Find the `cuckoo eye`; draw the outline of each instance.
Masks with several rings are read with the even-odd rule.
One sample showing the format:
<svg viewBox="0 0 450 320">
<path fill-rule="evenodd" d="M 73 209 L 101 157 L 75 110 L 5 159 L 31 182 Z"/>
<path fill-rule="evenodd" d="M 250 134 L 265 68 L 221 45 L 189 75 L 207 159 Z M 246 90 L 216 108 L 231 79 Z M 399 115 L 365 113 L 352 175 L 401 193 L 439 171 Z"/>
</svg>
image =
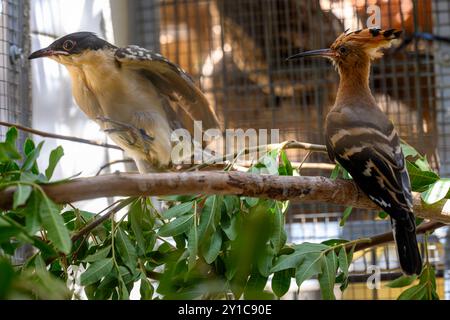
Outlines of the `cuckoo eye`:
<svg viewBox="0 0 450 320">
<path fill-rule="evenodd" d="M 342 46 L 338 48 L 339 53 L 344 55 L 348 53 L 348 49 L 346 47 Z"/>
<path fill-rule="evenodd" d="M 75 46 L 75 42 L 71 40 L 66 40 L 63 44 L 63 46 L 62 46 L 64 50 L 69 51 Z"/>
</svg>

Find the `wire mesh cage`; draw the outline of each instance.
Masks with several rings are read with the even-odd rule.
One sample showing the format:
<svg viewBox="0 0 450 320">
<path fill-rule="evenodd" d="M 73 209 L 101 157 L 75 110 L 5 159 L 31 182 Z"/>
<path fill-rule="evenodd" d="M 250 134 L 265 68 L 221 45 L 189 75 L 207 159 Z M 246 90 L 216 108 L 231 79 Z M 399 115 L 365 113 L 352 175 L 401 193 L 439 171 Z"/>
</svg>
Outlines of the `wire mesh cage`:
<svg viewBox="0 0 450 320">
<path fill-rule="evenodd" d="M 343 30 L 363 28 L 370 17 L 369 3 L 379 5 L 382 28 L 399 28 L 405 31 L 403 43 L 386 52 L 385 58 L 374 63 L 370 84 L 377 102 L 395 124 L 402 138 L 427 156 L 432 166 L 444 176 L 450 174 L 450 47 L 449 42 L 429 35 L 450 35 L 450 3 L 446 0 L 379 0 L 375 1 L 345 0 L 167 0 L 153 1 L 135 0 L 132 7 L 132 42 L 159 52 L 188 71 L 201 87 L 218 116 L 224 128 L 280 129 L 280 140 L 293 140 L 324 144 L 323 131 L 324 117 L 334 101 L 339 77 L 328 62 L 316 59 L 286 62 L 286 57 L 298 52 L 329 46 Z M 0 5 L 0 120 L 29 126 L 31 119 L 29 91 L 29 65 L 22 53 L 29 52 L 29 0 L 2 0 Z M 390 221 L 378 219 L 378 212 L 355 210 L 342 228 L 340 222 L 345 208 L 326 204 L 307 204 L 292 201 L 287 218 L 289 242 L 318 242 L 332 238 L 354 239 L 391 231 Z M 394 289 L 367 290 L 366 280 L 374 265 L 381 269 L 381 279 L 387 281 L 400 275 L 394 244 L 369 249 L 355 256 L 351 269 L 351 283 L 343 298 L 375 299 L 396 297 L 399 292 Z M 444 232 L 429 238 L 428 255 L 437 269 L 439 295 L 444 296 L 450 260 L 445 267 L 444 250 L 448 250 L 448 242 L 443 241 Z M 326 154 L 305 152 L 300 150 L 288 150 L 288 157 L 295 163 L 308 163 L 300 172 L 305 175 L 329 175 L 323 164 L 331 165 Z M 313 284 L 300 294 L 292 291 L 291 298 L 307 298 L 318 297 L 318 287 Z M 0 126 L 0 137 L 6 130 Z"/>
<path fill-rule="evenodd" d="M 18 1 L 1 1 L 0 4 L 0 121 L 19 124 L 29 126 L 31 122 L 30 94 L 29 85 L 29 69 L 27 61 L 24 57 L 24 52 L 29 52 L 29 2 L 26 0 Z M 29 246 L 24 246 L 16 252 L 15 258 L 18 262 L 28 256 L 31 249 Z M 1 139 L 8 128 L 0 126 L 0 137 Z M 22 144 L 26 136 L 24 133 L 19 133 L 19 142 Z"/>
<path fill-rule="evenodd" d="M 402 138 L 426 155 L 431 164 L 444 175 L 450 171 L 450 153 L 448 149 L 450 96 L 449 81 L 449 45 L 444 41 L 430 41 L 429 34 L 449 34 L 450 3 L 444 0 L 390 1 L 325 0 L 163 0 L 159 1 L 137 1 L 133 13 L 139 32 L 133 32 L 137 44 L 157 50 L 183 67 L 198 81 L 225 128 L 279 128 L 281 140 L 295 140 L 323 144 L 323 129 L 324 117 L 333 103 L 339 78 L 329 63 L 316 59 L 288 63 L 284 60 L 290 55 L 302 51 L 327 47 L 343 30 L 364 28 L 370 16 L 370 4 L 378 5 L 382 28 L 398 28 L 404 30 L 404 40 L 400 45 L 386 52 L 385 58 L 374 63 L 370 84 L 378 104 L 395 124 Z M 389 221 L 374 221 L 379 213 L 360 210 L 354 213 L 343 228 L 338 227 L 344 208 L 322 204 L 307 205 L 292 202 L 287 220 L 290 242 L 319 241 L 335 237 L 352 239 L 362 236 L 369 236 L 391 230 Z M 365 274 L 364 282 L 370 265 L 380 265 L 385 280 L 399 275 L 399 266 L 394 245 L 386 245 L 368 251 L 356 258 L 353 264 L 354 282 L 345 296 L 371 299 L 394 297 L 395 290 L 365 290 L 358 275 Z M 289 150 L 290 161 L 301 162 L 307 157 L 308 167 L 301 172 L 307 174 L 329 175 L 318 164 L 330 162 L 325 154 L 314 153 L 309 155 L 305 151 Z M 441 276 L 444 262 L 442 243 L 435 237 L 430 239 L 434 260 Z M 444 291 L 443 281 L 437 284 Z"/>
<path fill-rule="evenodd" d="M 23 53 L 29 51 L 29 4 L 27 0 L 19 1 L 1 1 L 0 4 L 0 107 L 0 118 L 1 120 L 24 125 L 29 125 L 31 121 L 31 114 L 29 94 L 29 70 L 27 61 L 24 57 Z M 5 133 L 5 128 L 0 127 L 0 136 Z M 22 142 L 25 136 L 21 134 Z"/>
</svg>

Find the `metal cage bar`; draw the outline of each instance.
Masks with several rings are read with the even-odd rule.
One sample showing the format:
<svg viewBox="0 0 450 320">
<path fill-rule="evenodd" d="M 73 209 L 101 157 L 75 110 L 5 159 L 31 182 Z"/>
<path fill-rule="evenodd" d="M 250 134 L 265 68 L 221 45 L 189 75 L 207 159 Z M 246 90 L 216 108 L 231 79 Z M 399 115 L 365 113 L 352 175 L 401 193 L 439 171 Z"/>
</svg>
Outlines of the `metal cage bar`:
<svg viewBox="0 0 450 320">
<path fill-rule="evenodd" d="M 29 52 L 30 41 L 29 38 L 29 4 L 28 0 L 15 1 L 9 0 L 0 2 L 0 119 L 24 125 L 30 125 L 31 121 L 30 96 L 29 67 L 28 60 L 24 57 L 25 52 Z M 6 130 L 5 128 L 0 128 L 0 135 L 4 134 Z M 21 142 L 26 136 L 21 133 Z"/>
</svg>

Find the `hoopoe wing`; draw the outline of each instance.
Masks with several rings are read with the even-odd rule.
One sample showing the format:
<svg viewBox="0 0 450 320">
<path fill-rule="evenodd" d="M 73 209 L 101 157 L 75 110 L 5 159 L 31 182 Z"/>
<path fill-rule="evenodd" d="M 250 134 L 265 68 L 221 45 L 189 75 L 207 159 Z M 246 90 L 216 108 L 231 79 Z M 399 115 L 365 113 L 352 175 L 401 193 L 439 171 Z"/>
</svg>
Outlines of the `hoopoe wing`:
<svg viewBox="0 0 450 320">
<path fill-rule="evenodd" d="M 393 218 L 411 223 L 411 228 L 414 228 L 414 221 L 410 221 L 411 217 L 408 213 L 412 211 L 412 198 L 408 173 L 405 166 L 405 162 L 398 135 L 392 124 L 386 117 L 382 126 L 377 123 L 351 120 L 342 113 L 333 112 L 327 117 L 326 130 L 329 151 L 335 158 L 352 176 L 354 180 L 373 202 L 377 204 Z"/>
</svg>

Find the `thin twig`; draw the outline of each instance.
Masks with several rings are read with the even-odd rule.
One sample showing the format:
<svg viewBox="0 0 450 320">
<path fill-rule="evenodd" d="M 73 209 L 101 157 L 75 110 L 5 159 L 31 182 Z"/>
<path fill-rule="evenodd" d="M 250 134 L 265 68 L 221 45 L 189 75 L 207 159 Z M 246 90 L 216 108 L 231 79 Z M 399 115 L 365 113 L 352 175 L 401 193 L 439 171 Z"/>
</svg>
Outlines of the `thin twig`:
<svg viewBox="0 0 450 320">
<path fill-rule="evenodd" d="M 84 227 L 74 235 L 71 237 L 72 242 L 75 242 L 86 234 L 87 234 L 107 220 L 114 214 L 124 208 L 132 202 L 134 201 L 134 198 L 129 198 L 122 201 L 116 206 L 112 209 L 103 215 L 93 221 Z"/>
<path fill-rule="evenodd" d="M 233 153 L 222 156 L 220 156 L 210 159 L 205 162 L 192 167 L 186 171 L 192 171 L 201 169 L 209 165 L 221 162 L 227 161 L 227 159 L 234 159 L 234 163 L 237 157 L 248 154 L 252 152 L 257 152 L 263 150 L 270 151 L 276 149 L 301 149 L 306 150 L 312 152 L 317 152 L 326 153 L 327 151 L 325 145 L 321 145 L 302 142 L 291 140 L 293 141 L 285 141 L 281 143 L 274 144 L 260 145 L 253 147 L 243 149 Z"/>
<path fill-rule="evenodd" d="M 42 131 L 16 124 L 0 121 L 0 126 L 13 127 L 17 128 L 19 130 L 27 132 L 44 137 L 57 139 L 87 144 L 101 147 L 114 149 L 123 150 L 118 146 L 114 145 L 105 143 L 98 142 L 93 140 L 84 139 L 71 136 L 61 135 Z"/>
<path fill-rule="evenodd" d="M 354 251 L 359 251 L 383 244 L 394 241 L 393 232 L 388 232 L 381 234 L 377 235 L 370 238 L 370 242 L 364 243 L 360 243 L 356 244 Z M 431 221 L 433 222 L 424 223 L 418 226 L 416 232 L 417 234 L 421 234 L 446 226 L 446 224 L 439 222 Z M 347 251 L 351 249 L 350 245 L 349 247 L 346 247 Z"/>
<path fill-rule="evenodd" d="M 300 174 L 300 171 L 303 166 L 305 162 L 311 154 L 313 152 L 309 150 L 306 155 L 301 162 L 297 168 L 297 170 Z"/>
<path fill-rule="evenodd" d="M 101 175 L 99 174 L 105 169 L 115 164 L 122 163 L 126 163 L 135 162 L 131 159 L 120 159 L 122 160 L 117 160 L 109 162 L 102 166 L 100 168 L 96 174 L 95 176 Z"/>
</svg>

